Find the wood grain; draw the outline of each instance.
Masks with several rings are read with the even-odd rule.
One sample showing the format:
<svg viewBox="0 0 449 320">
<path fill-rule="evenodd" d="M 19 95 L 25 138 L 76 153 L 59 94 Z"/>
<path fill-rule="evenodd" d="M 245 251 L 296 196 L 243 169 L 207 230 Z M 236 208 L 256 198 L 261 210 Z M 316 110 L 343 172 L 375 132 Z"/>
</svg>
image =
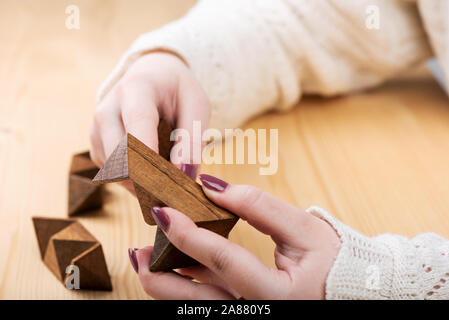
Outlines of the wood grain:
<svg viewBox="0 0 449 320">
<path fill-rule="evenodd" d="M 217 206 L 207 198 L 202 190 L 201 186 L 169 162 L 147 147 L 133 136 L 128 133 L 128 157 L 130 178 L 137 184 L 153 195 L 168 206 L 176 209 L 181 210 L 195 222 L 214 221 L 219 220 L 236 219 L 236 216 L 224 209 Z"/>
<path fill-rule="evenodd" d="M 131 179 L 134 185 L 139 202 L 145 221 L 152 226 L 156 224 L 150 213 L 154 205 L 168 206 L 182 212 L 199 225 L 226 237 L 237 221 L 239 217 L 216 205 L 205 196 L 201 186 L 163 157 L 144 144 L 132 135 L 128 133 L 108 159 L 93 180 L 95 184 Z M 191 266 L 198 263 L 176 249 L 168 240 L 162 232 L 158 230 L 155 241 L 150 270 L 154 272 L 171 270 Z M 169 132 L 165 135 L 159 130 L 159 141 L 167 141 L 169 137 Z"/>
<path fill-rule="evenodd" d="M 152 0 L 111 0 L 1 0 L 0 8 L 0 257 L 0 299 L 148 299 L 129 263 L 127 249 L 152 244 L 157 230 L 144 223 L 137 200 L 121 187 L 110 185 L 103 209 L 92 215 L 79 216 L 79 220 L 102 243 L 114 290 L 110 292 L 83 291 L 76 292 L 65 289 L 42 263 L 30 216 L 39 215 L 63 218 L 67 213 L 67 177 L 72 153 L 89 148 L 89 127 L 91 123 L 96 90 L 131 43 L 142 32 L 155 29 L 183 15 L 195 1 L 166 0 L 162 2 Z M 274 176 L 259 176 L 259 165 L 203 165 L 201 171 L 234 183 L 252 184 L 294 205 L 305 208 L 312 204 L 324 207 L 353 228 L 371 236 L 387 232 L 412 236 L 428 230 L 449 238 L 449 105 L 447 97 L 432 78 L 424 71 L 416 75 L 348 96 L 328 99 L 306 96 L 294 110 L 280 114 L 270 113 L 251 121 L 242 128 L 279 128 L 279 169 Z M 230 234 L 230 240 L 250 250 L 266 264 L 274 267 L 273 240 L 250 227 L 245 221 L 239 221 Z M 81 30 L 65 29 L 65 9 L 70 3 L 80 7 Z"/>
</svg>

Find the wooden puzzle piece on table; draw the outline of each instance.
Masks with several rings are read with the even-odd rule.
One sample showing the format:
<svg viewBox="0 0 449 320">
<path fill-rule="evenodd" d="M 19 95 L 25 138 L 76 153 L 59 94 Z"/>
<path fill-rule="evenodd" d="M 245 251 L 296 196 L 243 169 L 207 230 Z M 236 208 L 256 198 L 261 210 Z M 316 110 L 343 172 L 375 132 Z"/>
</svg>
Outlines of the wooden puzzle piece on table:
<svg viewBox="0 0 449 320">
<path fill-rule="evenodd" d="M 92 183 L 92 181 L 98 171 L 98 169 L 95 164 L 91 160 L 88 151 L 76 154 L 72 158 L 71 167 L 69 172 L 68 213 L 69 216 L 74 216 L 89 211 L 98 209 L 102 207 L 103 199 L 103 187 Z"/>
<path fill-rule="evenodd" d="M 74 266 L 78 267 L 80 289 L 97 290 L 112 290 L 112 286 L 101 244 L 99 243 L 97 239 L 78 222 L 71 219 L 60 219 L 40 217 L 34 217 L 32 218 L 42 259 L 45 264 L 60 281 L 67 287 L 67 283 L 71 274 L 67 268 L 70 266 Z"/>
<path fill-rule="evenodd" d="M 159 136 L 161 156 L 145 145 L 131 134 L 127 134 L 111 155 L 93 180 L 94 183 L 107 183 L 132 179 L 145 221 L 151 225 L 157 225 L 151 214 L 151 207 L 156 206 L 167 206 L 179 210 L 191 218 L 198 226 L 203 227 L 226 237 L 238 220 L 237 216 L 218 206 L 208 199 L 203 192 L 201 186 L 167 160 L 169 156 L 171 145 L 165 142 L 170 135 L 163 135 L 164 130 L 159 129 Z M 196 265 L 198 262 L 184 254 L 170 243 L 163 232 L 158 228 L 156 236 L 150 269 L 152 271 L 168 271 L 174 269 Z M 169 127 L 161 121 L 159 127 Z"/>
</svg>

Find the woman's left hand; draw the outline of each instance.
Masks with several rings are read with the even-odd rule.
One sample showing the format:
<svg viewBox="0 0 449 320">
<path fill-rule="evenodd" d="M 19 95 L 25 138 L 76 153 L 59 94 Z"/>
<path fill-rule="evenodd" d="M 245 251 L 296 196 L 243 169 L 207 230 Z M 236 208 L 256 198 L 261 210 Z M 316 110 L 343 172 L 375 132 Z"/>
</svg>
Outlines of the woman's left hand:
<svg viewBox="0 0 449 320">
<path fill-rule="evenodd" d="M 137 271 L 144 290 L 151 296 L 157 299 L 237 299 L 241 297 L 248 299 L 324 299 L 326 278 L 339 251 L 340 241 L 334 229 L 326 222 L 300 209 L 290 205 L 252 186 L 228 184 L 220 179 L 207 175 L 200 175 L 204 191 L 209 198 L 218 205 L 236 214 L 258 230 L 271 236 L 277 246 L 274 252 L 277 269 L 267 267 L 255 255 L 215 233 L 196 226 L 187 216 L 172 208 L 153 208 L 153 216 L 170 241 L 180 250 L 200 262 L 201 266 L 180 269 L 176 272 L 150 272 L 149 267 L 153 247 L 149 246 L 141 249 L 129 251 L 132 264 Z"/>
</svg>

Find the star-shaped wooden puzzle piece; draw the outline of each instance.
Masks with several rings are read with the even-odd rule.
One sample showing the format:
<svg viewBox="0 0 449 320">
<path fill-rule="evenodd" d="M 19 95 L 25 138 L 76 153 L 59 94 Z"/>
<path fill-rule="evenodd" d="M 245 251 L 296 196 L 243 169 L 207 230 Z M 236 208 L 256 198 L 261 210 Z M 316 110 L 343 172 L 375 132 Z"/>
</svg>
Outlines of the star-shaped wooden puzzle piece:
<svg viewBox="0 0 449 320">
<path fill-rule="evenodd" d="M 39 217 L 33 217 L 33 221 L 39 247 L 41 257 L 45 264 L 60 281 L 66 285 L 70 275 L 68 271 L 67 267 L 72 266 L 78 267 L 79 273 L 79 281 L 80 289 L 101 290 L 112 291 L 112 286 L 106 263 L 101 245 L 95 237 L 91 234 L 77 221 L 70 219 L 59 219 Z"/>
<path fill-rule="evenodd" d="M 151 214 L 151 207 L 156 206 L 167 206 L 179 210 L 188 216 L 199 226 L 207 229 L 226 237 L 238 220 L 237 216 L 218 206 L 207 198 L 200 185 L 168 161 L 171 145 L 166 142 L 168 136 L 161 127 L 169 128 L 162 120 L 159 126 L 159 132 L 160 150 L 163 157 L 152 150 L 132 135 L 128 133 L 107 160 L 94 179 L 93 183 L 106 183 L 132 179 L 145 222 L 151 225 L 157 225 Z M 156 236 L 150 269 L 152 271 L 164 271 L 196 265 L 199 263 L 181 252 L 169 242 L 164 233 L 158 228 Z M 168 152 L 160 146 L 168 146 Z"/>
</svg>

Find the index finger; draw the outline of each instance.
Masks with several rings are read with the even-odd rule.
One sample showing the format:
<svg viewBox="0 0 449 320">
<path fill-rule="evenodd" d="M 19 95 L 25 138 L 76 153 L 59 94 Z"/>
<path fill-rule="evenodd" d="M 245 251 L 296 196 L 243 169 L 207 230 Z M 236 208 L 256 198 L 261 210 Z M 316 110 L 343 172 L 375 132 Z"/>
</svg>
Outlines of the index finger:
<svg viewBox="0 0 449 320">
<path fill-rule="evenodd" d="M 128 86 L 122 91 L 120 100 L 121 106 L 121 115 L 123 120 L 123 124 L 126 132 L 130 133 L 156 152 L 158 152 L 158 133 L 159 113 L 155 102 L 155 98 L 150 90 L 142 85 L 136 85 L 132 86 Z"/>
</svg>

